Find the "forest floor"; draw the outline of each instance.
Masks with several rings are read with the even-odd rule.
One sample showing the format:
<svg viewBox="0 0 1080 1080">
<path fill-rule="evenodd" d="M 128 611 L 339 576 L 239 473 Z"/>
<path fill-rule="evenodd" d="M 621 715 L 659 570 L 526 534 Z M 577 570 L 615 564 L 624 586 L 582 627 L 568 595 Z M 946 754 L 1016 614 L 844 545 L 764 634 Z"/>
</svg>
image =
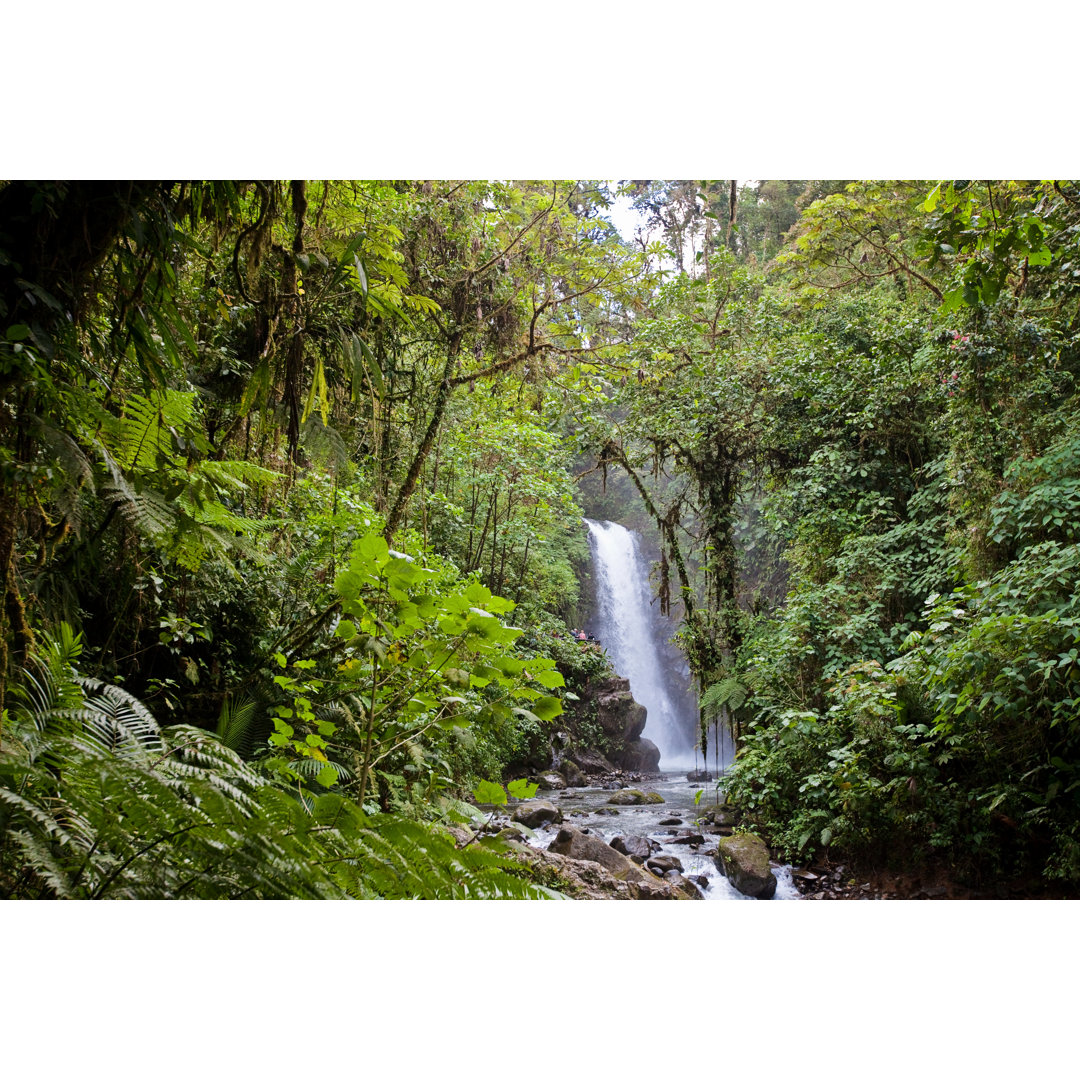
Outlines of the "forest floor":
<svg viewBox="0 0 1080 1080">
<path fill-rule="evenodd" d="M 1050 883 L 1038 878 L 1001 881 L 989 886 L 974 887 L 956 880 L 955 871 L 946 864 L 931 865 L 917 871 L 901 872 L 853 863 L 826 866 L 814 865 L 804 869 L 793 869 L 793 879 L 804 898 L 810 900 L 856 900 L 865 899 L 898 900 L 949 900 L 1080 899 L 1080 888 L 1062 883 Z"/>
</svg>

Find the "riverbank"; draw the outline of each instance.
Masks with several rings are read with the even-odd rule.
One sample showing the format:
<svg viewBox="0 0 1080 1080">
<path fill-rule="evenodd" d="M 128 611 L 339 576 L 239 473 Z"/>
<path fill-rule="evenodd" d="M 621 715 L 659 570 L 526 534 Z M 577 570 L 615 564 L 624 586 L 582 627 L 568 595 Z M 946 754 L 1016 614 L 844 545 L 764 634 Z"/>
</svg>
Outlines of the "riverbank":
<svg viewBox="0 0 1080 1080">
<path fill-rule="evenodd" d="M 850 861 L 792 869 L 792 877 L 801 896 L 809 900 L 1056 900 L 1080 899 L 1080 890 L 1038 879 L 1022 879 L 1004 880 L 989 886 L 976 887 L 957 881 L 952 868 L 945 864 L 929 865 L 914 871 L 898 872 L 889 869 L 863 865 Z"/>
<path fill-rule="evenodd" d="M 493 824 L 518 841 L 513 847 L 530 877 L 574 899 L 668 899 L 749 900 L 731 885 L 716 860 L 719 838 L 732 833 L 736 812 L 715 805 L 711 786 L 691 782 L 682 774 L 618 773 L 588 777 L 586 786 L 540 791 L 539 796 L 553 811 L 524 834 L 514 834 L 510 814 Z M 837 900 L 927 900 L 1076 899 L 1078 893 L 1043 881 L 1003 881 L 977 887 L 959 881 L 954 868 L 944 862 L 901 871 L 848 859 L 826 859 L 804 866 L 790 866 L 773 857 L 771 867 L 778 884 L 776 899 Z M 655 801 L 635 805 L 629 797 L 634 790 Z"/>
</svg>

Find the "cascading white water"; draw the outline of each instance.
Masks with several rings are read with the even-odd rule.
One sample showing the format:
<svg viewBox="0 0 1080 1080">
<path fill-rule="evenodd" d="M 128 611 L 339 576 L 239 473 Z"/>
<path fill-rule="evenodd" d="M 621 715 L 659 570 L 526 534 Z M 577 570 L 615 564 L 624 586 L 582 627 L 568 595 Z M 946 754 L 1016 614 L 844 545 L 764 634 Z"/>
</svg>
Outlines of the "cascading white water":
<svg viewBox="0 0 1080 1080">
<path fill-rule="evenodd" d="M 695 709 L 678 690 L 678 676 L 666 654 L 665 644 L 671 632 L 652 603 L 647 563 L 640 553 L 637 535 L 615 522 L 598 522 L 587 519 L 597 586 L 597 613 L 591 624 L 594 634 L 605 647 L 617 672 L 629 680 L 634 698 L 648 710 L 644 736 L 654 742 L 661 751 L 660 768 L 666 771 L 704 766 L 713 769 L 714 748 L 710 746 L 708 761 L 703 761 L 696 747 L 698 722 Z M 726 738 L 722 738 L 719 765 L 725 768 L 730 757 Z"/>
</svg>

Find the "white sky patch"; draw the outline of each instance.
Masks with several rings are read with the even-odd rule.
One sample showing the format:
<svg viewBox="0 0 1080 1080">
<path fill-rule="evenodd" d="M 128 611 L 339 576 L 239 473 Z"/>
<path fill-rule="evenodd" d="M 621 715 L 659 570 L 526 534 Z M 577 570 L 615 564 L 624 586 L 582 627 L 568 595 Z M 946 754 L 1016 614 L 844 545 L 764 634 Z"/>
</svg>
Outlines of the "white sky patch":
<svg viewBox="0 0 1080 1080">
<path fill-rule="evenodd" d="M 609 218 L 625 241 L 633 243 L 639 230 L 647 230 L 647 221 L 645 216 L 633 207 L 631 198 L 624 195 L 616 198 L 614 202 L 607 212 Z M 662 234 L 660 230 L 654 230 L 656 236 L 649 236 L 649 239 L 662 239 Z"/>
</svg>

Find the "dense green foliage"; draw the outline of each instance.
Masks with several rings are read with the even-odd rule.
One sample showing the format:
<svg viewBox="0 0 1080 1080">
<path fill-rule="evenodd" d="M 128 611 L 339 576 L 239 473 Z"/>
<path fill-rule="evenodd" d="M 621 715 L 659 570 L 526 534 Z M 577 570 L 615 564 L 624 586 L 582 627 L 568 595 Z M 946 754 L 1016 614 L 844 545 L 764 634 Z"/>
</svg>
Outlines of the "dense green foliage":
<svg viewBox="0 0 1080 1080">
<path fill-rule="evenodd" d="M 0 681 L 5 777 L 3 887 L 7 895 L 527 895 L 492 842 L 450 837 L 440 823 L 472 820 L 465 798 L 479 781 L 547 748 L 550 722 L 560 713 L 564 679 L 531 630 L 540 621 L 574 616 L 583 544 L 571 481 L 553 429 L 557 379 L 595 349 L 611 291 L 633 291 L 646 270 L 596 215 L 601 193 L 582 184 L 436 183 L 6 183 L 0 187 L 0 553 L 4 589 Z M 99 710 L 116 705 L 155 732 L 147 756 L 86 740 Z M 90 727 L 51 724 L 60 713 Z M 518 599 L 523 626 L 509 624 Z M 532 648 L 514 644 L 528 630 Z"/>
<path fill-rule="evenodd" d="M 582 497 L 607 513 L 630 493 L 636 519 L 655 525 L 659 602 L 683 621 L 679 637 L 701 692 L 702 725 L 727 717 L 740 746 L 728 788 L 785 856 L 804 859 L 832 850 L 911 864 L 941 856 L 969 876 L 1029 875 L 1080 882 L 1080 613 L 1076 611 L 1080 449 L 1076 381 L 1080 368 L 1080 190 L 1075 182 L 626 181 L 624 189 L 656 231 L 626 244 L 602 215 L 614 192 L 593 182 L 0 183 L 0 694 L 3 839 L 0 887 L 9 896 L 391 896 L 532 895 L 497 846 L 445 828 L 471 819 L 467 799 L 544 756 L 565 696 L 605 666 L 565 636 L 582 615 Z M 591 486 L 610 472 L 624 478 L 607 495 Z"/>
<path fill-rule="evenodd" d="M 726 712 L 741 739 L 728 787 L 785 855 L 802 859 L 830 848 L 910 865 L 937 854 L 971 877 L 1041 875 L 1077 881 L 1077 662 L 1075 520 L 1077 376 L 1080 371 L 1080 196 L 1075 183 L 961 182 L 807 185 L 794 199 L 799 213 L 776 260 L 764 267 L 727 234 L 697 255 L 695 273 L 670 276 L 635 335 L 636 380 L 615 388 L 617 424 L 596 420 L 593 443 L 607 460 L 633 472 L 662 538 L 681 596 L 687 653 L 702 690 L 703 719 Z M 719 209 L 707 184 L 696 191 L 698 217 Z M 693 214 L 667 228 L 673 244 L 684 242 Z M 685 208 L 688 192 L 676 184 L 666 199 Z M 758 197 L 768 203 L 781 193 L 763 185 Z"/>
</svg>

